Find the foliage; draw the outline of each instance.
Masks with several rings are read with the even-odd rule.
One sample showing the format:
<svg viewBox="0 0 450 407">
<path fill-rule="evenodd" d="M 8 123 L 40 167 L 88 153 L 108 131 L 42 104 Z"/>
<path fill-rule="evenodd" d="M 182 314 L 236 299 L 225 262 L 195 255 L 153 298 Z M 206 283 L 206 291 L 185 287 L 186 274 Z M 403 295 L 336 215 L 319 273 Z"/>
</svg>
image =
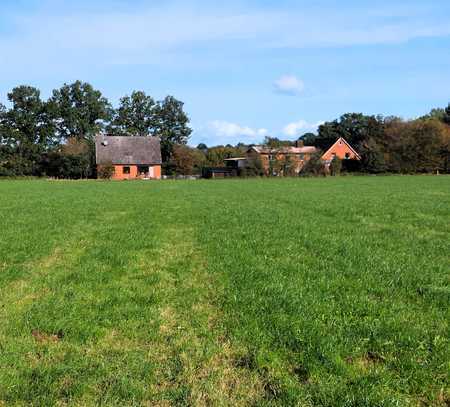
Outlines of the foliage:
<svg viewBox="0 0 450 407">
<path fill-rule="evenodd" d="M 246 161 L 246 165 L 245 167 L 240 169 L 239 174 L 239 176 L 246 177 L 260 176 L 264 176 L 265 174 L 264 168 L 262 163 L 260 159 L 257 157 L 253 158 Z"/>
<path fill-rule="evenodd" d="M 406 122 L 396 121 L 391 123 L 387 126 L 385 134 L 388 157 L 387 161 L 388 169 L 393 172 L 408 173 L 420 172 L 425 173 L 430 173 L 438 171 L 448 171 L 447 165 L 449 152 L 448 148 L 450 139 L 450 129 L 444 124 L 436 120 L 416 121 Z"/>
<path fill-rule="evenodd" d="M 204 151 L 204 152 L 208 150 L 208 149 L 207 145 L 203 143 L 199 143 L 196 148 L 199 150 Z"/>
<path fill-rule="evenodd" d="M 66 154 L 60 151 L 52 151 L 42 157 L 39 168 L 39 175 L 43 175 L 60 179 L 76 179 L 87 178 L 91 175 L 90 158 L 88 154 Z"/>
<path fill-rule="evenodd" d="M 443 122 L 447 124 L 448 125 L 450 125 L 450 102 L 445 110 L 445 114 L 443 118 Z"/>
<path fill-rule="evenodd" d="M 121 99 L 119 108 L 115 112 L 106 98 L 89 84 L 79 81 L 69 84 L 65 84 L 59 89 L 55 89 L 49 101 L 41 101 L 39 89 L 27 86 L 15 87 L 7 96 L 13 106 L 8 110 L 0 103 L 0 176 L 49 175 L 65 179 L 71 173 L 76 178 L 83 176 L 95 176 L 95 156 L 94 135 L 106 128 L 115 134 L 146 135 L 160 136 L 165 167 L 168 166 L 174 144 L 185 144 L 191 132 L 188 126 L 189 120 L 183 109 L 183 103 L 170 96 L 158 103 L 141 91 L 137 91 Z M 68 151 L 78 144 L 83 146 L 83 150 L 76 153 Z"/>
<path fill-rule="evenodd" d="M 341 172 L 342 168 L 342 160 L 335 156 L 332 160 L 330 164 L 329 170 L 331 175 L 334 176 L 339 176 Z"/>
<path fill-rule="evenodd" d="M 206 165 L 212 167 L 221 166 L 224 164 L 224 160 L 228 158 L 232 158 L 241 156 L 245 153 L 240 148 L 232 147 L 217 146 L 215 147 L 211 147 L 207 149 L 205 157 L 206 157 Z"/>
<path fill-rule="evenodd" d="M 313 133 L 309 132 L 307 133 L 306 133 L 299 138 L 299 141 L 304 142 L 302 143 L 306 146 L 315 146 L 317 135 Z"/>
<path fill-rule="evenodd" d="M 8 95 L 8 99 L 12 106 L 8 111 L 2 105 L 0 108 L 0 131 L 1 133 L 0 166 L 4 168 L 3 171 L 12 175 L 34 175 L 42 154 L 47 151 L 57 143 L 52 122 L 49 116 L 49 109 L 47 104 L 41 100 L 39 90 L 29 86 L 20 86 L 13 89 Z"/>
<path fill-rule="evenodd" d="M 448 399 L 449 323 L 448 257 L 450 180 L 448 176 L 397 176 L 388 177 L 332 177 L 325 179 L 264 179 L 150 183 L 0 181 L 0 218 L 2 222 L 0 245 L 0 399 L 7 406 L 103 405 L 324 406 L 443 406 Z"/>
<path fill-rule="evenodd" d="M 361 143 L 360 146 L 359 151 L 361 155 L 361 162 L 360 169 L 365 172 L 373 174 L 382 173 L 387 172 L 387 166 L 384 158 L 385 154 L 383 146 L 378 143 L 373 138 L 369 138 Z"/>
<path fill-rule="evenodd" d="M 107 163 L 109 164 L 106 164 L 99 166 L 98 171 L 98 177 L 102 179 L 111 179 L 114 174 L 115 170 L 114 165 L 111 163 Z"/>
<path fill-rule="evenodd" d="M 369 138 L 380 138 L 383 134 L 383 127 L 384 125 L 383 118 L 379 116 L 367 116 L 360 113 L 348 113 L 341 116 L 339 120 L 335 120 L 331 122 L 327 122 L 319 126 L 318 135 L 315 144 L 318 147 L 324 150 L 331 146 L 339 137 L 345 138 L 350 144 L 358 149 L 361 143 Z"/>
<path fill-rule="evenodd" d="M 147 95 L 142 91 L 134 91 L 130 96 L 126 96 L 120 99 L 120 106 L 114 113 L 112 124 L 108 129 L 112 134 L 138 136 L 147 136 L 155 130 L 157 117 L 156 118 L 157 106 L 153 98 Z"/>
<path fill-rule="evenodd" d="M 299 175 L 302 176 L 319 176 L 326 175 L 326 173 L 324 163 L 321 158 L 323 153 L 319 151 L 314 154 L 312 154 L 310 159 L 306 161 L 306 162 L 301 170 Z"/>
<path fill-rule="evenodd" d="M 57 132 L 63 139 L 67 139 L 71 137 L 92 141 L 95 135 L 104 128 L 104 123 L 111 119 L 111 107 L 107 99 L 102 95 L 100 91 L 96 90 L 88 83 L 77 81 L 71 84 L 65 84 L 59 89 L 53 91 L 53 94 L 49 101 L 55 120 Z"/>
<path fill-rule="evenodd" d="M 205 163 L 205 155 L 200 151 L 196 149 L 191 148 L 185 145 L 174 145 L 173 151 L 172 158 L 170 162 L 171 167 L 169 172 L 180 175 L 188 175 L 197 174 L 201 173 L 201 170 Z"/>
<path fill-rule="evenodd" d="M 189 118 L 183 109 L 184 103 L 171 96 L 167 96 L 164 100 L 158 103 L 155 109 L 156 113 L 155 124 L 152 135 L 160 137 L 161 143 L 161 152 L 163 162 L 168 162 L 172 155 L 173 149 L 176 144 L 186 144 L 192 131 L 189 127 Z"/>
<path fill-rule="evenodd" d="M 293 145 L 293 142 L 286 140 L 282 140 L 276 137 L 272 137 L 266 136 L 263 143 L 266 146 L 270 148 L 278 148 L 282 147 L 291 146 Z"/>
</svg>

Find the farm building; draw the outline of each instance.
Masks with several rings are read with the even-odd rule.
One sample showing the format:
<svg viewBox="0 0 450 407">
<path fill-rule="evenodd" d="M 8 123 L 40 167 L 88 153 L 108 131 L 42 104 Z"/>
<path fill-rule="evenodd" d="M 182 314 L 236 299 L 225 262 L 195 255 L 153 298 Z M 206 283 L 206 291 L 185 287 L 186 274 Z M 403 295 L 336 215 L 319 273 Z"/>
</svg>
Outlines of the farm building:
<svg viewBox="0 0 450 407">
<path fill-rule="evenodd" d="M 96 164 L 98 169 L 103 166 L 110 165 L 114 166 L 114 173 L 112 178 L 117 180 L 143 178 L 144 179 L 161 179 L 161 163 L 162 165 L 160 142 L 158 138 L 154 137 L 111 136 L 105 135 L 98 135 L 95 140 L 96 154 Z"/>
<path fill-rule="evenodd" d="M 289 163 L 292 167 L 292 172 L 298 174 L 301 170 L 306 162 L 310 159 L 312 155 L 318 151 L 314 146 L 289 146 L 277 148 L 271 148 L 264 146 L 251 146 L 247 151 L 247 159 L 252 160 L 259 159 L 265 172 L 269 174 L 271 170 L 271 162 L 276 161 L 282 162 L 284 161 Z M 270 174 L 273 175 L 282 175 L 280 174 Z"/>
<path fill-rule="evenodd" d="M 344 138 L 340 137 L 322 156 L 322 160 L 328 165 L 330 164 L 332 160 L 336 157 L 342 160 L 350 159 L 355 160 L 360 160 L 361 158 L 360 156 L 353 148 Z"/>
</svg>

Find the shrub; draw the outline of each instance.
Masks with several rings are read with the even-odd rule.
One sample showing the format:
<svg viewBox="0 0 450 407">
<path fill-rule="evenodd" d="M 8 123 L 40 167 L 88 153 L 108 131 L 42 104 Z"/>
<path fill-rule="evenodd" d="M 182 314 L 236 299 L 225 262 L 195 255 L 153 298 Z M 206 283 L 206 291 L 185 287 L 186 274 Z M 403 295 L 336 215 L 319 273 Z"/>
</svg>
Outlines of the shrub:
<svg viewBox="0 0 450 407">
<path fill-rule="evenodd" d="M 105 164 L 98 167 L 98 177 L 102 179 L 111 179 L 114 174 L 115 169 L 112 163 L 107 163 L 109 164 Z"/>
<path fill-rule="evenodd" d="M 301 170 L 299 174 L 301 176 L 324 176 L 326 175 L 326 171 L 324 163 L 321 158 L 322 154 L 321 152 L 314 153 L 311 157 L 305 164 Z"/>
<path fill-rule="evenodd" d="M 332 176 L 336 176 L 340 175 L 342 167 L 342 160 L 335 156 L 331 162 L 330 165 L 329 169 Z"/>
</svg>

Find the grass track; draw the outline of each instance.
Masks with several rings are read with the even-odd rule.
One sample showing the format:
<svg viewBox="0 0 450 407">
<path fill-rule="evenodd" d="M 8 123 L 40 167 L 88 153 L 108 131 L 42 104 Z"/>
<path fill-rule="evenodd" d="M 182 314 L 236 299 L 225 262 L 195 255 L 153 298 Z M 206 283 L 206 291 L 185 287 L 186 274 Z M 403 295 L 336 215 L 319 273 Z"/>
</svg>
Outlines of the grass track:
<svg viewBox="0 0 450 407">
<path fill-rule="evenodd" d="M 0 405 L 229 405 L 394 406 L 447 405 L 450 401 L 449 377 L 450 365 L 449 330 L 450 312 L 450 177 L 352 177 L 346 178 L 129 183 L 20 181 L 0 181 Z"/>
</svg>

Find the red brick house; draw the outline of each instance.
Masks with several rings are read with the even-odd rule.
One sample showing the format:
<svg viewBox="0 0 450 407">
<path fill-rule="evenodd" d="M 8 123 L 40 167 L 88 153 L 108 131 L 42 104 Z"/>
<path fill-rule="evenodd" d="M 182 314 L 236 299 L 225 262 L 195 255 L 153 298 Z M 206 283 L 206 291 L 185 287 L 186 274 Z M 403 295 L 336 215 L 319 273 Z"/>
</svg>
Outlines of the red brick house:
<svg viewBox="0 0 450 407">
<path fill-rule="evenodd" d="M 161 179 L 161 163 L 162 165 L 160 142 L 157 137 L 143 137 L 98 135 L 95 140 L 96 154 L 96 162 L 97 168 L 107 165 L 113 165 L 114 169 L 114 173 L 112 179 L 118 180 L 131 179 Z"/>
<path fill-rule="evenodd" d="M 336 157 L 342 160 L 351 159 L 356 160 L 360 160 L 361 158 L 360 156 L 353 148 L 344 138 L 340 137 L 321 157 L 324 162 L 328 165 L 330 164 L 334 157 Z"/>
<path fill-rule="evenodd" d="M 310 146 L 299 146 L 295 147 L 291 146 L 287 146 L 278 148 L 271 148 L 264 146 L 252 146 L 247 151 L 247 159 L 252 160 L 259 159 L 266 174 L 270 174 L 270 171 L 278 172 L 270 175 L 282 175 L 283 169 L 273 169 L 273 163 L 276 162 L 280 163 L 287 162 L 293 167 L 292 170 L 295 174 L 299 173 L 305 164 L 311 157 L 315 153 L 318 151 L 316 147 Z"/>
</svg>

